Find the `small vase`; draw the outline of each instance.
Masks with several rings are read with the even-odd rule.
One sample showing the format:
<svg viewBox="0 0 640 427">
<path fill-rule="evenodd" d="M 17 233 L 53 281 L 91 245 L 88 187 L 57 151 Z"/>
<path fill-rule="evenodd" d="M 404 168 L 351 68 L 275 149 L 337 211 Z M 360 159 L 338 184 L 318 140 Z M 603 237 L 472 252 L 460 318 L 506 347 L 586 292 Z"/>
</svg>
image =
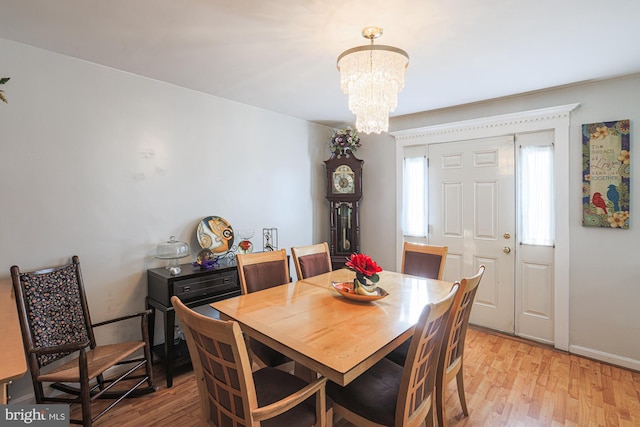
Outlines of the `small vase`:
<svg viewBox="0 0 640 427">
<path fill-rule="evenodd" d="M 254 245 L 250 240 L 254 235 L 254 229 L 238 229 L 237 233 L 241 241 L 238 243 L 237 252 L 241 254 L 247 254 L 253 252 Z"/>
<path fill-rule="evenodd" d="M 238 247 L 238 253 L 244 254 L 248 254 L 253 252 L 253 247 L 254 247 L 251 241 L 247 240 L 243 240 L 239 242 Z"/>
<path fill-rule="evenodd" d="M 377 296 L 378 292 L 377 290 L 378 286 L 374 283 L 367 284 L 366 279 L 363 284 L 358 278 L 354 278 L 354 289 L 355 293 L 362 295 L 371 296 Z"/>
</svg>

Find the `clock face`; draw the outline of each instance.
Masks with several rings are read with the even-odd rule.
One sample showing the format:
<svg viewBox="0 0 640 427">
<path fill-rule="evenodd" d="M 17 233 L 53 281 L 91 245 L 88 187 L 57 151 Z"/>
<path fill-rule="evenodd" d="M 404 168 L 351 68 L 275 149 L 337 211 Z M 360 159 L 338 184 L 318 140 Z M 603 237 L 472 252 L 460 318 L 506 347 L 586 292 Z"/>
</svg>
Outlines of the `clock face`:
<svg viewBox="0 0 640 427">
<path fill-rule="evenodd" d="M 333 174 L 333 193 L 348 194 L 355 193 L 355 188 L 354 173 L 352 169 L 347 165 L 342 165 L 337 167 Z"/>
</svg>

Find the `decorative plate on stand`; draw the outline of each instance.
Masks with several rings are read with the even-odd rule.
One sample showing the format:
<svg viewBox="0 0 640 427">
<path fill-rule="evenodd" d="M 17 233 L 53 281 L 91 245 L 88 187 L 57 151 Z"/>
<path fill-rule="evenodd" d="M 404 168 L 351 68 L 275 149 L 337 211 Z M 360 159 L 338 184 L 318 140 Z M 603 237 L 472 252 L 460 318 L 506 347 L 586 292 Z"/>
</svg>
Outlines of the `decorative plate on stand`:
<svg viewBox="0 0 640 427">
<path fill-rule="evenodd" d="M 234 242 L 234 232 L 228 221 L 221 217 L 217 216 L 208 216 L 201 221 L 197 228 L 197 238 L 200 245 L 203 249 L 209 249 L 215 254 L 224 254 L 231 250 Z"/>
</svg>

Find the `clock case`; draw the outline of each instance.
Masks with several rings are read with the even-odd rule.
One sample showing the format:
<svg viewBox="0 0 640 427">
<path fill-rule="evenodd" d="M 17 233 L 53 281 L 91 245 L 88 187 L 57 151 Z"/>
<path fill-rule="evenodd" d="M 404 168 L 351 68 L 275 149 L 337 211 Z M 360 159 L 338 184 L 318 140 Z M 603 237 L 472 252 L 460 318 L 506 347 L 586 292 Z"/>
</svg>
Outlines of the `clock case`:
<svg viewBox="0 0 640 427">
<path fill-rule="evenodd" d="M 362 196 L 362 173 L 364 161 L 357 158 L 348 150 L 347 153 L 341 155 L 333 154 L 331 158 L 325 161 L 327 181 L 326 198 L 329 202 L 330 216 L 330 235 L 329 248 L 333 270 L 343 267 L 349 256 L 353 253 L 360 253 L 360 238 L 359 203 Z M 354 193 L 341 193 L 334 189 L 333 174 L 342 164 L 350 167 L 354 174 Z"/>
</svg>

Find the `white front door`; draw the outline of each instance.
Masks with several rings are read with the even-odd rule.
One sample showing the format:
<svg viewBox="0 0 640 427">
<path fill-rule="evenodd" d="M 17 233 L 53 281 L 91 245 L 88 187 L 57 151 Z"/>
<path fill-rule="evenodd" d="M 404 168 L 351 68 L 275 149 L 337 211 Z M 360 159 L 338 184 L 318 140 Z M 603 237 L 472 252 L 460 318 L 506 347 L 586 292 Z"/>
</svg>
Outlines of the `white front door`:
<svg viewBox="0 0 640 427">
<path fill-rule="evenodd" d="M 478 140 L 454 142 L 429 145 L 429 215 L 429 243 L 436 245 L 445 245 L 449 247 L 444 276 L 445 280 L 454 281 L 474 274 L 482 263 L 487 267 L 477 292 L 470 319 L 471 323 L 510 333 L 515 333 L 514 315 L 515 247 L 516 238 L 515 213 L 514 155 L 514 136 L 502 136 Z"/>
</svg>

